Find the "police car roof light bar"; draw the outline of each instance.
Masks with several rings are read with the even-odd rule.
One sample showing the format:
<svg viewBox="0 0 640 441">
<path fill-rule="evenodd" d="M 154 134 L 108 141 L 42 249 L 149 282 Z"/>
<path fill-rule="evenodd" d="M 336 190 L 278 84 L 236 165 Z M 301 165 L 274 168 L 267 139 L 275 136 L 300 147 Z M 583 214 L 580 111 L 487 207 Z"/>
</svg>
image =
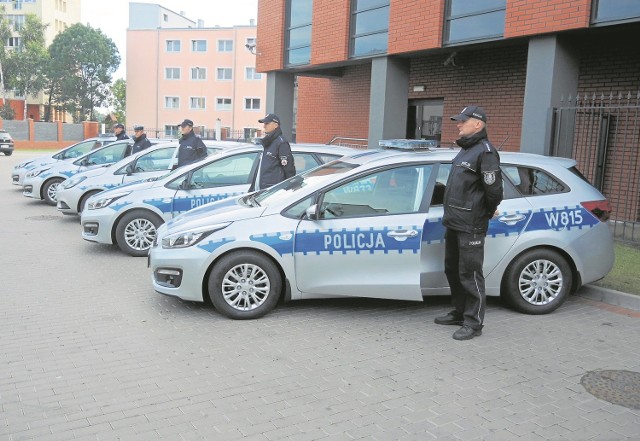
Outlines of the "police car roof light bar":
<svg viewBox="0 0 640 441">
<path fill-rule="evenodd" d="M 379 147 L 383 149 L 392 149 L 412 151 L 427 150 L 439 147 L 438 141 L 434 140 L 427 140 L 419 139 L 421 140 L 411 139 L 391 139 L 387 140 L 379 140 Z"/>
</svg>

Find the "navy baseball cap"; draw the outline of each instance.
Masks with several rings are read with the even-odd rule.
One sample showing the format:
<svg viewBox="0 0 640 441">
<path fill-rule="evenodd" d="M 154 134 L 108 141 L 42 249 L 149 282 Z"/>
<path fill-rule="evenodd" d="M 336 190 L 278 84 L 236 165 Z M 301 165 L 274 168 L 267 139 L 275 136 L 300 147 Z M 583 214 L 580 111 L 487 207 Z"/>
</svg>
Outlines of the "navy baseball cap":
<svg viewBox="0 0 640 441">
<path fill-rule="evenodd" d="M 145 128 L 141 125 L 135 125 L 133 128 L 134 131 L 143 131 L 144 129 Z"/>
<path fill-rule="evenodd" d="M 280 120 L 278 116 L 272 113 L 269 113 L 263 118 L 259 120 L 260 123 L 264 123 L 275 122 L 278 124 L 280 124 Z"/>
<path fill-rule="evenodd" d="M 113 128 L 114 129 L 119 128 L 123 129 L 125 128 L 123 124 L 119 123 L 118 123 L 114 125 Z"/>
<path fill-rule="evenodd" d="M 486 123 L 487 119 L 486 112 L 481 107 L 477 106 L 468 106 L 463 109 L 459 115 L 453 116 L 449 119 L 456 121 L 466 121 L 471 118 L 477 119 Z"/>
<path fill-rule="evenodd" d="M 189 119 L 185 119 L 178 125 L 183 128 L 187 126 L 193 127 L 193 121 Z"/>
</svg>

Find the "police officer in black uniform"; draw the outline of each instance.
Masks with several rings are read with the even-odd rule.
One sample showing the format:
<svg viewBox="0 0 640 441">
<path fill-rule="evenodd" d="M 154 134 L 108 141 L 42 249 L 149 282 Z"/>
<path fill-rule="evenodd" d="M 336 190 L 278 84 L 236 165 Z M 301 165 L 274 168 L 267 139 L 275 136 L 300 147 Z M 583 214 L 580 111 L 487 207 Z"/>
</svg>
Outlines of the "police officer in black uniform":
<svg viewBox="0 0 640 441">
<path fill-rule="evenodd" d="M 295 166 L 289 142 L 284 137 L 281 130 L 279 117 L 273 113 L 269 113 L 263 118 L 258 121 L 264 124 L 264 129 L 266 136 L 262 138 L 261 143 L 263 147 L 263 152 L 261 157 L 259 169 L 249 191 L 258 190 L 270 187 L 296 174 Z"/>
<path fill-rule="evenodd" d="M 152 145 L 150 141 L 147 137 L 144 131 L 144 127 L 141 125 L 135 125 L 134 128 L 134 138 L 133 136 L 134 143 L 131 148 L 130 154 L 134 154 L 147 148 Z"/>
<path fill-rule="evenodd" d="M 485 283 L 483 274 L 484 244 L 489 221 L 494 215 L 503 195 L 503 189 L 499 154 L 487 138 L 486 126 L 487 118 L 485 111 L 479 106 L 468 106 L 458 115 L 451 117 L 457 124 L 460 138 L 455 141 L 462 148 L 454 159 L 444 194 L 444 207 L 443 224 L 446 228 L 445 239 L 445 272 L 451 289 L 453 310 L 447 314 L 436 318 L 435 323 L 445 325 L 457 325 L 462 327 L 453 334 L 455 340 L 468 340 L 482 334 L 484 315 L 486 306 Z"/>
<path fill-rule="evenodd" d="M 207 150 L 206 146 L 200 137 L 196 136 L 193 130 L 193 121 L 189 119 L 185 119 L 180 125 L 182 135 L 179 141 L 177 168 L 200 160 L 207 156 Z"/>
<path fill-rule="evenodd" d="M 126 134 L 124 125 L 120 123 L 118 123 L 113 126 L 114 133 L 117 141 L 123 140 L 125 139 L 129 139 L 129 136 Z"/>
</svg>

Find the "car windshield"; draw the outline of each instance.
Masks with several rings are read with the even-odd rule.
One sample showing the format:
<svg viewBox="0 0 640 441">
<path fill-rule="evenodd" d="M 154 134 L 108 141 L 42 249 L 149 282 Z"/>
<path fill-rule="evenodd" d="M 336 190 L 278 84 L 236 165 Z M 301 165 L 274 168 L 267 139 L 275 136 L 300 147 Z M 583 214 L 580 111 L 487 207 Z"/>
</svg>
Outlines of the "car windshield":
<svg viewBox="0 0 640 441">
<path fill-rule="evenodd" d="M 359 166 L 359 164 L 349 163 L 337 160 L 295 176 L 269 188 L 261 191 L 255 195 L 254 199 L 257 204 L 262 205 L 270 204 L 285 199 L 290 195 L 303 188 L 315 183 L 330 180 L 332 176 L 339 174 L 345 173 Z"/>
</svg>

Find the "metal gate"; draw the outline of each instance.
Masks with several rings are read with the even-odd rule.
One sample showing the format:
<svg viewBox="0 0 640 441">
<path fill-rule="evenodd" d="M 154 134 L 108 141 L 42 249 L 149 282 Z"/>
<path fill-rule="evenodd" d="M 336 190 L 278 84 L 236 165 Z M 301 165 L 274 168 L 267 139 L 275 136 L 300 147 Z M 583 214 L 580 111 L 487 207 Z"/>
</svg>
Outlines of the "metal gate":
<svg viewBox="0 0 640 441">
<path fill-rule="evenodd" d="M 553 119 L 551 149 L 551 156 L 571 157 L 577 160 L 578 167 L 588 180 L 608 198 L 612 206 L 611 227 L 617 240 L 640 243 L 640 91 L 634 93 L 618 94 L 587 94 L 562 100 L 561 106 L 553 109 Z"/>
</svg>

